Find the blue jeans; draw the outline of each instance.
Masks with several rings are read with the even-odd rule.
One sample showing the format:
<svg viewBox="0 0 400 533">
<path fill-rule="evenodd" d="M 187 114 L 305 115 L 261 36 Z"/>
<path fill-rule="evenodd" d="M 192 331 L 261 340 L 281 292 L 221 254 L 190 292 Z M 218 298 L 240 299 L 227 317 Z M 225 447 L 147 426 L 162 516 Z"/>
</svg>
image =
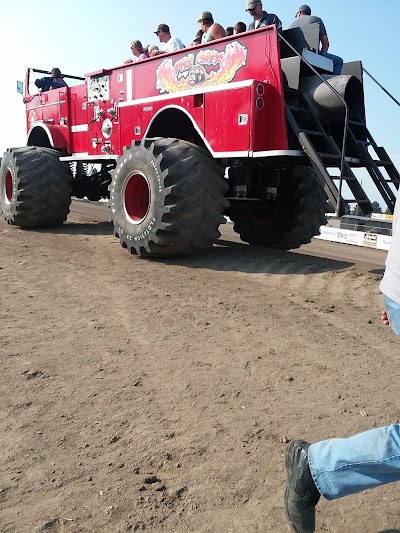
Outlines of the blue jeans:
<svg viewBox="0 0 400 533">
<path fill-rule="evenodd" d="M 400 336 L 400 304 L 394 301 L 385 295 L 383 295 L 384 303 L 389 321 L 392 329 L 397 336 Z"/>
<path fill-rule="evenodd" d="M 319 491 L 327 500 L 336 499 L 368 489 L 396 481 L 400 481 L 400 424 L 395 424 L 388 426 L 367 431 L 346 439 L 332 439 L 312 444 L 309 449 L 309 463 L 312 476 Z M 396 335 L 400 336 L 400 304 L 384 295 L 384 303 L 391 327 Z"/>
<path fill-rule="evenodd" d="M 328 500 L 340 498 L 352 494 L 371 488 L 400 480 L 400 424 L 396 424 L 389 426 L 375 429 L 361 433 L 346 439 L 332 439 L 312 444 L 309 449 L 309 464 L 312 475 L 319 492 Z"/>
<path fill-rule="evenodd" d="M 331 54 L 327 52 L 321 52 L 320 56 L 321 55 L 333 61 L 333 75 L 340 75 L 343 65 L 343 60 L 341 57 Z"/>
</svg>

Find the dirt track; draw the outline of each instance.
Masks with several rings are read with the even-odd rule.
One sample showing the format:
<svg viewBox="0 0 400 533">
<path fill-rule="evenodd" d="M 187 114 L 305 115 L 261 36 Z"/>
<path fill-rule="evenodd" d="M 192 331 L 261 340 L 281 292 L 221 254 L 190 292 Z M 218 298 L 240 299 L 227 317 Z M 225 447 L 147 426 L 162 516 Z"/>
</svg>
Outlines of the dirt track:
<svg viewBox="0 0 400 533">
<path fill-rule="evenodd" d="M 133 531 L 217 533 L 286 532 L 282 502 L 284 477 L 283 455 L 288 439 L 301 437 L 311 441 L 332 436 L 344 436 L 372 427 L 398 421 L 399 345 L 393 335 L 381 325 L 379 285 L 384 253 L 369 254 L 359 265 L 294 253 L 275 252 L 222 241 L 208 255 L 157 262 L 131 258 L 110 233 L 110 224 L 91 221 L 74 215 L 64 227 L 51 232 L 21 231 L 0 221 L 1 417 L 2 453 L 0 457 L 0 532 L 26 533 L 47 526 L 43 531 L 99 533 Z M 335 502 L 320 502 L 317 532 L 379 533 L 400 530 L 398 486 L 392 485 Z M 337 254 L 337 247 L 318 243 Z"/>
</svg>

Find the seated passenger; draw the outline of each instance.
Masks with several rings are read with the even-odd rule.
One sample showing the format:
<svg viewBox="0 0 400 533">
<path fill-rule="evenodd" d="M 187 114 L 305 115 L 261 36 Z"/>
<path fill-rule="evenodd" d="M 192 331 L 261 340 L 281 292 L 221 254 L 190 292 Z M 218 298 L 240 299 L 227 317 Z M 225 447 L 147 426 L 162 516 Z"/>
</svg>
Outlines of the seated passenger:
<svg viewBox="0 0 400 533">
<path fill-rule="evenodd" d="M 214 22 L 212 14 L 208 11 L 203 11 L 205 12 L 200 13 L 198 21 L 204 33 L 202 37 L 202 43 L 210 42 L 211 41 L 225 37 L 226 35 L 225 29 L 219 24 Z"/>
<path fill-rule="evenodd" d="M 244 22 L 239 22 L 234 26 L 233 31 L 234 35 L 236 35 L 240 33 L 246 32 L 246 26 Z"/>
<path fill-rule="evenodd" d="M 160 24 L 157 29 L 154 33 L 158 36 L 159 41 L 163 44 L 162 50 L 154 50 L 151 52 L 151 56 L 155 56 L 161 54 L 175 51 L 181 49 L 185 48 L 185 47 L 179 38 L 171 36 L 170 29 L 168 25 L 164 24 Z"/>
<path fill-rule="evenodd" d="M 321 18 L 315 16 L 311 16 L 311 8 L 307 5 L 301 5 L 296 14 L 296 20 L 288 28 L 302 27 L 309 24 L 319 23 L 320 27 L 320 32 L 319 36 L 321 47 L 319 54 L 333 61 L 333 75 L 340 75 L 343 65 L 343 60 L 341 57 L 327 53 L 329 46 L 329 41 L 324 23 Z"/>
<path fill-rule="evenodd" d="M 226 31 L 226 36 L 232 36 L 234 33 L 234 28 L 230 26 L 228 27 L 227 27 L 225 31 Z"/>
<path fill-rule="evenodd" d="M 202 37 L 204 33 L 203 30 L 200 29 L 196 34 L 196 35 L 190 46 L 198 45 L 201 44 L 202 40 Z"/>
<path fill-rule="evenodd" d="M 35 80 L 35 85 L 42 91 L 40 92 L 45 92 L 50 90 L 67 86 L 66 82 L 63 79 L 63 77 L 59 68 L 53 68 L 51 71 L 51 77 L 46 77 L 39 79 Z"/>
<path fill-rule="evenodd" d="M 131 51 L 134 58 L 133 59 L 134 63 L 141 60 L 146 59 L 150 56 L 146 54 L 143 48 L 142 43 L 138 40 L 133 40 L 131 44 Z"/>
<path fill-rule="evenodd" d="M 149 57 L 151 56 L 153 51 L 158 51 L 159 49 L 157 45 L 149 45 L 147 51 L 147 53 Z"/>
<path fill-rule="evenodd" d="M 254 20 L 248 27 L 248 31 L 256 29 L 267 26 L 274 25 L 277 27 L 277 30 L 281 30 L 282 26 L 282 23 L 278 17 L 274 14 L 263 11 L 262 0 L 247 0 L 246 11 L 252 16 Z"/>
</svg>

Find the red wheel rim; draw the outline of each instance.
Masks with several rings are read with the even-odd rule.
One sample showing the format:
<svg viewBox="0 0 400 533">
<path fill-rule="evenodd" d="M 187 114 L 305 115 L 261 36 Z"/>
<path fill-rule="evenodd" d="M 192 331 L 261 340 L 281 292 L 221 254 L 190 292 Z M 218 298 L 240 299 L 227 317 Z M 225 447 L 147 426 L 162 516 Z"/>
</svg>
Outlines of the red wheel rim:
<svg viewBox="0 0 400 533">
<path fill-rule="evenodd" d="M 273 217 L 272 216 L 264 217 L 259 217 L 253 213 L 250 213 L 249 216 L 252 221 L 253 222 L 258 225 L 265 225 L 269 223 L 273 220 Z"/>
<path fill-rule="evenodd" d="M 142 173 L 136 172 L 129 175 L 125 183 L 123 196 L 125 213 L 132 223 L 137 224 L 143 221 L 149 211 L 150 203 L 150 190 L 149 185 L 145 177 Z"/>
<path fill-rule="evenodd" d="M 8 168 L 6 171 L 5 182 L 5 187 L 4 191 L 5 195 L 5 200 L 7 204 L 11 204 L 13 197 L 13 177 L 11 172 Z"/>
</svg>

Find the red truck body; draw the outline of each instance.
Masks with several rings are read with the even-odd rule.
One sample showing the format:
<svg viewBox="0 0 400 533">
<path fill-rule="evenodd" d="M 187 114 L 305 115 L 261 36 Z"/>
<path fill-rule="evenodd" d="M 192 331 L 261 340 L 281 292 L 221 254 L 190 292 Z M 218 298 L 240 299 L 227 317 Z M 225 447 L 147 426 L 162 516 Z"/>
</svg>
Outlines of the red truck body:
<svg viewBox="0 0 400 533">
<path fill-rule="evenodd" d="M 230 37 L 205 45 L 184 49 L 170 54 L 89 74 L 85 84 L 50 91 L 32 96 L 26 93 L 28 139 L 40 130 L 48 137 L 50 145 L 72 156 L 92 156 L 121 155 L 123 148 L 136 139 L 146 137 L 159 116 L 168 109 L 174 109 L 186 115 L 210 152 L 215 157 L 247 157 L 267 151 L 287 149 L 286 124 L 278 42 L 275 26 L 241 36 Z M 91 85 L 96 78 L 104 81 L 105 87 Z"/>
</svg>

